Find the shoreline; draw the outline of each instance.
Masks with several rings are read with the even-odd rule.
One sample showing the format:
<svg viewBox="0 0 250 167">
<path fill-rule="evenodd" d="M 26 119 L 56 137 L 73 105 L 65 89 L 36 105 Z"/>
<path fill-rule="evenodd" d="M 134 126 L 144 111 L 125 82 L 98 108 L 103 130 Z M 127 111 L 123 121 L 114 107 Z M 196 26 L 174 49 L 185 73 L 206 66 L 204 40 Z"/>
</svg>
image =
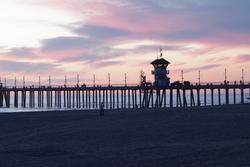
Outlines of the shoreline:
<svg viewBox="0 0 250 167">
<path fill-rule="evenodd" d="M 227 104 L 221 105 L 216 105 L 212 106 L 212 105 L 207 106 L 203 106 L 185 107 L 177 107 L 169 108 L 171 107 L 153 108 L 132 108 L 114 109 L 105 109 L 105 112 L 151 112 L 160 111 L 164 112 L 164 111 L 168 112 L 187 111 L 196 111 L 214 109 L 225 109 L 233 107 L 233 108 L 244 107 L 249 107 L 250 110 L 250 103 L 246 103 L 244 104 L 231 104 L 225 105 Z M 30 109 L 22 111 L 20 108 L 19 111 L 6 111 L 1 112 L 0 110 L 0 114 L 4 114 L 27 113 L 37 113 L 56 112 L 87 112 L 85 113 L 92 112 L 99 112 L 99 109 L 33 109 L 35 110 Z"/>
</svg>

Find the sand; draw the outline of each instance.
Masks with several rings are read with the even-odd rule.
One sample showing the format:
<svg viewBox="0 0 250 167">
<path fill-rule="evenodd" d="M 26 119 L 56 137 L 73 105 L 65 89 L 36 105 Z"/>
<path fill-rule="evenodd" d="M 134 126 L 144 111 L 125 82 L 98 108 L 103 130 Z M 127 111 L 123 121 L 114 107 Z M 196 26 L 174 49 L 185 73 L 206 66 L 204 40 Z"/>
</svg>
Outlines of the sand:
<svg viewBox="0 0 250 167">
<path fill-rule="evenodd" d="M 250 105 L 238 105 L 234 106 L 204 107 L 188 109 L 160 109 L 116 111 L 107 112 L 104 117 L 100 117 L 98 112 L 50 112 L 28 113 L 0 113 L 0 167 L 84 167 L 107 167 L 116 166 L 129 167 L 168 166 L 172 167 L 177 166 L 196 166 L 201 167 L 205 166 L 213 167 L 222 166 L 229 167 L 250 166 Z"/>
</svg>

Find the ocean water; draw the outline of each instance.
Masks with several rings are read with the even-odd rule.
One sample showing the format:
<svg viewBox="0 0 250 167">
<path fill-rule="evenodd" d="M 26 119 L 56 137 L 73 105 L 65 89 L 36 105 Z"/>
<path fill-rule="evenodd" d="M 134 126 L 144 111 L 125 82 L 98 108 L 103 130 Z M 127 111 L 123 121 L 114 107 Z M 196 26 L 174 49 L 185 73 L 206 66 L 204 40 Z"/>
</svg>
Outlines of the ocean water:
<svg viewBox="0 0 250 167">
<path fill-rule="evenodd" d="M 27 93 L 26 102 L 26 108 L 22 108 L 21 105 L 21 97 L 19 94 L 19 107 L 17 108 L 14 107 L 14 96 L 11 94 L 10 108 L 0 108 L 0 112 L 2 113 L 6 112 L 10 113 L 19 112 L 33 112 L 52 111 L 57 110 L 61 111 L 68 110 L 84 110 L 99 109 L 99 103 L 105 101 L 104 105 L 106 109 L 110 109 L 113 108 L 113 109 L 125 107 L 126 108 L 133 108 L 132 97 L 131 95 L 130 98 L 130 104 L 129 102 L 129 98 L 130 97 L 126 96 L 126 106 L 121 106 L 121 101 L 122 99 L 120 95 L 118 96 L 119 100 L 117 104 L 117 95 L 114 96 L 115 102 L 113 106 L 112 100 L 110 103 L 110 98 L 108 95 L 108 102 L 106 102 L 106 97 L 102 97 L 100 102 L 98 97 L 97 102 L 93 101 L 93 97 L 91 93 L 90 98 L 90 106 L 86 107 L 86 99 L 84 100 L 85 104 L 83 106 L 82 101 L 82 96 L 81 99 L 81 104 L 80 108 L 76 108 L 76 101 L 75 99 L 75 104 L 73 109 L 73 100 L 71 100 L 71 107 L 64 107 L 64 104 L 66 104 L 66 100 L 65 103 L 62 95 L 61 104 L 61 108 L 55 107 L 55 97 L 53 94 L 52 99 L 52 108 L 48 108 L 46 103 L 47 101 L 46 96 L 44 96 L 44 107 L 39 109 L 38 104 L 37 94 L 35 94 L 35 107 L 33 108 L 29 108 L 29 96 Z M 206 104 L 207 106 L 212 105 L 212 103 L 211 92 L 207 90 L 206 97 Z M 166 96 L 166 100 L 162 102 L 162 107 L 170 107 L 170 101 L 169 92 L 167 92 Z M 221 90 L 221 96 L 220 94 L 221 104 L 226 104 L 226 102 L 225 91 Z M 246 103 L 250 103 L 249 96 L 250 98 L 250 93 L 245 90 L 244 95 L 244 102 Z M 218 92 L 214 91 L 214 105 L 219 105 L 219 97 Z M 204 96 L 204 92 L 200 91 L 200 102 L 201 106 L 205 106 Z M 191 99 L 190 92 L 187 91 L 186 94 L 187 105 L 190 106 L 191 104 Z M 233 93 L 230 89 L 229 96 L 229 104 L 234 104 Z M 240 92 L 236 92 L 236 104 L 242 103 L 241 102 L 241 97 Z M 177 104 L 177 95 L 175 91 L 174 90 L 173 99 L 173 104 L 175 108 Z M 140 104 L 140 101 L 139 94 L 137 94 L 136 98 L 137 103 L 133 105 L 141 108 Z M 196 107 L 198 103 L 197 94 L 198 93 L 194 92 L 194 98 Z M 150 102 L 149 107 L 150 108 L 152 108 L 156 106 Z M 183 105 L 183 95 L 181 91 L 181 101 Z M 154 92 L 153 97 L 154 102 L 156 98 L 156 94 Z"/>
</svg>

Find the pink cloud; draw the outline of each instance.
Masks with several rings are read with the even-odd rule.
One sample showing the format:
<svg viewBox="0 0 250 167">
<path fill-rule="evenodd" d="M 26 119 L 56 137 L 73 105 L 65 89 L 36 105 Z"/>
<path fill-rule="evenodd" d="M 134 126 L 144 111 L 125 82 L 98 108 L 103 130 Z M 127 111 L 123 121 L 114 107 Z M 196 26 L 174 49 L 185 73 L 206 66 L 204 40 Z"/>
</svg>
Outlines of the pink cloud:
<svg viewBox="0 0 250 167">
<path fill-rule="evenodd" d="M 47 58 L 51 58 L 57 60 L 59 60 L 65 58 L 75 57 L 76 55 L 85 54 L 83 53 L 88 53 L 88 51 L 86 50 L 74 49 L 59 51 L 61 50 L 50 52 L 44 52 L 39 49 L 36 51 L 36 55 L 37 55 L 42 58 L 46 57 Z"/>
<path fill-rule="evenodd" d="M 38 1 L 30 0 L 30 3 L 34 5 L 44 5 L 48 7 L 58 8 L 66 12 L 80 13 L 83 16 L 79 18 L 79 26 L 83 26 L 87 25 L 92 26 L 106 27 L 121 30 L 128 33 L 127 35 L 111 38 L 102 39 L 96 38 L 94 42 L 99 41 L 105 44 L 105 48 L 117 44 L 124 42 L 124 41 L 128 43 L 134 40 L 138 41 L 146 39 L 162 43 L 182 45 L 192 43 L 204 45 L 204 48 L 200 49 L 188 50 L 186 53 L 193 57 L 195 61 L 201 65 L 199 68 L 193 67 L 185 69 L 184 70 L 191 73 L 200 69 L 206 70 L 210 69 L 217 70 L 218 64 L 228 57 L 218 55 L 218 58 L 212 59 L 207 59 L 207 62 L 198 62 L 195 57 L 215 54 L 217 52 L 240 47 L 249 47 L 250 39 L 250 34 L 239 32 L 226 30 L 220 27 L 211 26 L 209 20 L 206 22 L 206 15 L 200 16 L 199 13 L 204 14 L 203 12 L 197 11 L 197 13 L 190 11 L 186 12 L 178 11 L 174 13 L 170 11 L 150 9 L 143 6 L 124 5 L 115 3 L 106 3 L 99 0 L 85 1 L 66 1 L 52 0 Z M 45 51 L 40 48 L 31 50 L 34 55 L 32 59 L 49 58 L 59 61 L 65 58 L 74 58 L 80 55 L 87 54 L 96 54 L 96 50 L 95 46 L 92 46 L 88 49 L 79 49 L 83 46 L 81 44 L 79 48 L 71 48 L 63 49 L 65 42 L 61 42 L 58 50 L 53 50 Z M 237 63 L 249 62 L 249 55 L 238 55 L 235 59 L 231 58 L 228 62 L 230 66 Z M 142 63 L 137 63 L 137 67 L 139 66 L 150 68 L 152 67 L 142 59 Z M 102 47 L 98 52 L 106 53 L 99 56 L 104 58 L 107 54 Z M 107 62 L 101 65 L 111 65 L 109 64 L 119 65 L 119 62 Z M 17 55 L 9 58 L 11 60 L 19 59 L 22 57 Z M 190 65 L 188 64 L 180 64 L 176 63 L 174 66 L 181 68 L 182 65 Z M 217 64 L 213 66 L 206 66 L 206 63 Z M 173 74 L 177 73 L 175 69 L 173 69 Z M 83 43 L 82 41 L 78 41 L 75 43 Z M 127 65 L 132 64 L 132 62 L 128 62 Z M 99 42 L 96 47 L 101 45 Z M 22 0 L 26 3 L 27 3 L 27 0 Z M 144 55 L 140 52 L 136 53 L 139 54 Z M 81 61 L 79 58 L 77 61 Z"/>
<path fill-rule="evenodd" d="M 235 57 L 234 61 L 237 63 L 245 63 L 250 62 L 250 54 L 242 54 L 244 55 L 239 55 L 236 57 Z"/>
<path fill-rule="evenodd" d="M 130 5 L 118 5 L 114 3 L 108 3 L 97 1 L 87 1 L 82 2 L 76 1 L 69 1 L 47 0 L 49 1 L 38 2 L 30 1 L 30 4 L 37 5 L 42 5 L 50 7 L 53 6 L 53 7 L 65 10 L 69 12 L 80 13 L 88 17 L 85 24 L 94 25 L 104 26 L 128 31 L 133 32 L 138 32 L 142 33 L 149 32 L 175 32 L 181 30 L 189 24 L 187 16 L 180 14 L 163 13 L 159 12 L 153 12 L 143 7 L 137 7 Z"/>
<path fill-rule="evenodd" d="M 180 16 L 177 15 L 173 16 L 168 16 L 164 14 L 156 13 L 150 13 L 139 11 L 133 8 L 129 8 L 119 7 L 111 5 L 105 6 L 107 5 L 103 5 L 102 8 L 102 15 L 95 15 L 89 18 L 89 19 L 86 24 L 94 25 L 98 25 L 110 27 L 124 30 L 132 32 L 144 33 L 149 32 L 174 32 L 179 30 L 182 29 L 185 23 L 185 19 Z"/>
<path fill-rule="evenodd" d="M 170 41 L 197 42 L 212 47 L 228 47 L 247 44 L 250 42 L 250 34 L 247 38 L 245 34 L 228 31 L 221 29 L 216 30 L 216 32 L 212 32 L 215 30 L 209 25 L 200 23 L 201 16 L 197 16 L 195 12 L 170 12 L 159 8 L 159 11 L 147 8 L 144 6 L 122 5 L 115 3 L 108 3 L 104 1 L 69 1 L 49 0 L 36 2 L 30 1 L 31 4 L 38 5 L 43 5 L 61 9 L 70 12 L 80 13 L 87 17 L 87 21 L 83 19 L 82 24 L 106 27 L 122 30 L 130 32 L 131 33 L 125 37 L 128 39 L 153 39 L 157 41 L 172 42 Z M 106 39 L 107 41 L 112 42 L 120 39 Z"/>
</svg>

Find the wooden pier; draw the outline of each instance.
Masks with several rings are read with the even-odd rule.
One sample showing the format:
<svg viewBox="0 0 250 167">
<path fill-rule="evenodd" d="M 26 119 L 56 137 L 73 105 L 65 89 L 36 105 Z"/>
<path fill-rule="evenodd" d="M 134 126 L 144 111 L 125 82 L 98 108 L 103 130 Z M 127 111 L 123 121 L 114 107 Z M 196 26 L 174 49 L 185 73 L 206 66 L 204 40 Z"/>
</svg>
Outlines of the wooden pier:
<svg viewBox="0 0 250 167">
<path fill-rule="evenodd" d="M 228 104 L 245 103 L 245 95 L 247 95 L 250 90 L 250 83 L 246 84 L 222 84 L 214 85 L 210 84 L 202 85 L 192 85 L 182 86 L 184 85 L 166 87 L 146 86 L 98 86 L 86 87 L 86 85 L 69 87 L 65 86 L 53 87 L 47 87 L 43 86 L 37 87 L 26 87 L 18 88 L 14 87 L 10 88 L 6 87 L 0 87 L 0 108 L 8 108 L 12 107 L 17 108 L 39 108 L 48 109 L 52 108 L 83 109 L 98 109 L 102 101 L 107 109 L 130 108 L 138 108 L 177 107 L 186 107 Z M 240 102 L 237 102 L 237 94 L 240 94 Z M 224 96 L 225 102 L 221 103 L 222 96 Z M 210 101 L 208 105 L 208 96 L 210 96 Z"/>
</svg>

